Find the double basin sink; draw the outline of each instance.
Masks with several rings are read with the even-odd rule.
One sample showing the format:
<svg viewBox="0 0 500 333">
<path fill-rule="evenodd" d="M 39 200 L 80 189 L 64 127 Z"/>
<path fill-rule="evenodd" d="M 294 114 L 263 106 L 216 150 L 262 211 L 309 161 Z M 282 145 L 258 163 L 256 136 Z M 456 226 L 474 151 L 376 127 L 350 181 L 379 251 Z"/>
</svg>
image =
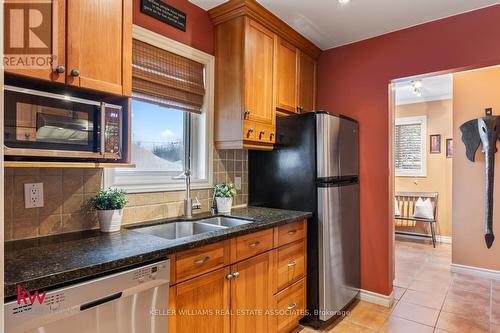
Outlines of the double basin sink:
<svg viewBox="0 0 500 333">
<path fill-rule="evenodd" d="M 211 217 L 209 218 L 202 219 L 195 221 L 186 221 L 166 223 L 157 225 L 136 228 L 132 229 L 137 232 L 148 234 L 170 240 L 174 240 L 191 236 L 229 228 L 254 222 L 252 221 L 238 218 L 228 217 Z"/>
</svg>

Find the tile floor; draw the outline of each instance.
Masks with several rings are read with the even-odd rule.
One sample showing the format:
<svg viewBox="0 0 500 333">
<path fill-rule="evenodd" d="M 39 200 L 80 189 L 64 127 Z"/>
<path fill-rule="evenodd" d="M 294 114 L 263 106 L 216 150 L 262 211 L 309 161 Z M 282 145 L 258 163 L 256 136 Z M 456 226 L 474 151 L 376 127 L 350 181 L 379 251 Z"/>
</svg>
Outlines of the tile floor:
<svg viewBox="0 0 500 333">
<path fill-rule="evenodd" d="M 355 305 L 348 316 L 334 326 L 322 331 L 336 333 L 379 332 L 402 333 L 444 333 L 448 332 L 459 333 L 476 333 L 483 332 L 500 333 L 500 281 L 486 279 L 468 275 L 451 273 L 449 266 L 451 262 L 451 245 L 439 243 L 435 249 L 427 243 L 402 240 L 397 240 L 395 245 L 396 273 L 394 284 L 395 303 L 391 308 L 387 308 L 362 301 Z M 304 328 L 299 332 L 304 333 L 318 332 L 308 328 Z"/>
</svg>

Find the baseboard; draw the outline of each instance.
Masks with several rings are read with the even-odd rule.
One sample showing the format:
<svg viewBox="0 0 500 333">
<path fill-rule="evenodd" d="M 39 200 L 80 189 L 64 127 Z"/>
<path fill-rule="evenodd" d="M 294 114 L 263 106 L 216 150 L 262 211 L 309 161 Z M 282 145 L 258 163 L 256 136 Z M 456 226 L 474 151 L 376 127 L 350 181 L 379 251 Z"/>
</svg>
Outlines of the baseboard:
<svg viewBox="0 0 500 333">
<path fill-rule="evenodd" d="M 451 264 L 450 267 L 451 271 L 455 273 L 467 274 L 489 279 L 500 279 L 500 271 L 476 267 L 457 264 Z"/>
<path fill-rule="evenodd" d="M 452 244 L 452 237 L 450 236 L 436 236 L 437 241 L 443 243 L 448 244 Z"/>
<path fill-rule="evenodd" d="M 376 304 L 390 308 L 392 305 L 394 301 L 394 292 L 392 292 L 389 296 L 361 289 L 358 295 L 358 299 L 371 303 Z"/>
<path fill-rule="evenodd" d="M 429 241 L 431 241 L 431 239 L 429 238 L 425 238 L 417 235 L 405 234 L 397 234 L 396 237 L 400 238 L 404 238 L 416 240 L 421 240 L 425 239 Z M 450 236 L 441 236 L 437 235 L 436 237 L 436 241 L 445 244 L 452 244 L 452 237 Z"/>
</svg>

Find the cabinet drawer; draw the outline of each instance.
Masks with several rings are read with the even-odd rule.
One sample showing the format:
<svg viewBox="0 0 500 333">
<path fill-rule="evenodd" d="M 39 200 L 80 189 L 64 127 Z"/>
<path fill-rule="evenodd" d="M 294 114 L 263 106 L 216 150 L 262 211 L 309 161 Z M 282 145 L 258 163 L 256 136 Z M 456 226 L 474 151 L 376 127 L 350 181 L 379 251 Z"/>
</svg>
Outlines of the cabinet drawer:
<svg viewBox="0 0 500 333">
<path fill-rule="evenodd" d="M 229 245 L 227 241 L 225 241 L 182 252 L 176 255 L 175 267 L 176 269 L 176 282 L 180 282 L 216 269 L 222 268 L 227 264 L 229 264 Z"/>
<path fill-rule="evenodd" d="M 291 285 L 301 279 L 305 274 L 305 241 L 304 239 L 279 248 L 277 250 L 277 290 L 280 291 Z"/>
<path fill-rule="evenodd" d="M 304 278 L 276 295 L 275 296 L 275 309 L 278 315 L 276 315 L 276 332 L 281 333 L 287 333 L 297 326 L 299 321 L 305 314 L 306 285 L 305 278 Z"/>
<path fill-rule="evenodd" d="M 256 255 L 263 252 L 267 251 L 273 248 L 273 229 L 269 229 L 245 235 L 232 239 L 231 252 L 232 263 L 233 262 L 239 261 Z"/>
<path fill-rule="evenodd" d="M 243 140 L 249 140 L 254 141 L 255 139 L 256 128 L 255 127 L 255 123 L 247 120 L 245 120 L 243 124 Z"/>
<path fill-rule="evenodd" d="M 275 246 L 281 246 L 304 238 L 306 229 L 305 228 L 305 224 L 306 220 L 302 220 L 284 225 L 276 228 Z"/>
<path fill-rule="evenodd" d="M 259 142 L 270 143 L 275 143 L 276 139 L 275 130 L 275 126 L 270 125 L 256 124 L 256 128 L 255 137 Z"/>
</svg>

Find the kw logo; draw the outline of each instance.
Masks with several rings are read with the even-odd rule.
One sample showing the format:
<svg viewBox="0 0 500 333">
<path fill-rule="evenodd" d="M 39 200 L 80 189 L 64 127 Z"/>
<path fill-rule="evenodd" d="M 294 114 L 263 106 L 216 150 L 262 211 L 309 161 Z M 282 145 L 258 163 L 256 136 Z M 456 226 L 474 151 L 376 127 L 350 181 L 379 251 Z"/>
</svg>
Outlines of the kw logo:
<svg viewBox="0 0 500 333">
<path fill-rule="evenodd" d="M 38 291 L 34 291 L 33 295 L 28 291 L 30 290 L 22 290 L 22 286 L 20 285 L 16 285 L 17 291 L 17 304 L 21 304 L 22 301 L 26 305 L 30 304 L 34 304 L 37 299 L 39 303 L 39 304 L 43 304 L 46 295 L 46 291 L 40 294 Z"/>
</svg>

